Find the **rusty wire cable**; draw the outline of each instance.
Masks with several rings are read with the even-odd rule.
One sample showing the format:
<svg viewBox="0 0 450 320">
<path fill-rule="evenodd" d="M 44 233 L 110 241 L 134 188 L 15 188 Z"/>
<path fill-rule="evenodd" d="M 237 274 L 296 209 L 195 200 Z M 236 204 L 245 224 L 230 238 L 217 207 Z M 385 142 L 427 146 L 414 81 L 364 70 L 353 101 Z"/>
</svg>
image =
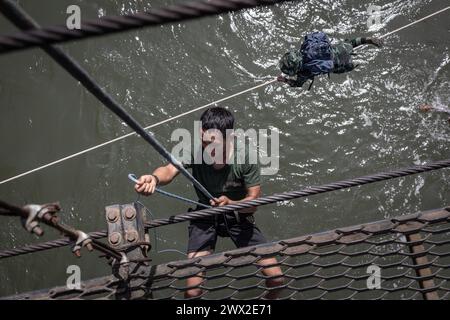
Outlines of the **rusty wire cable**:
<svg viewBox="0 0 450 320">
<path fill-rule="evenodd" d="M 67 246 L 74 242 L 68 238 L 62 238 L 60 239 L 52 240 L 36 244 L 27 245 L 19 248 L 4 250 L 0 252 L 0 259 L 4 258 L 17 256 L 36 252 L 49 250 L 52 249 Z M 92 239 L 101 239 L 107 236 L 107 231 L 99 231 L 95 232 L 88 233 L 86 234 Z"/>
<path fill-rule="evenodd" d="M 83 232 L 65 224 L 61 223 L 56 215 L 56 213 L 60 211 L 60 206 L 56 203 L 41 205 L 29 205 L 22 208 L 10 204 L 0 200 L 0 210 L 7 215 L 21 217 L 23 226 L 26 230 L 39 236 L 43 236 L 43 231 L 40 227 L 38 222 L 41 222 L 67 236 L 67 244 L 75 243 L 74 251 L 75 255 L 80 256 L 80 251 L 82 247 L 86 247 L 90 252 L 94 249 L 109 257 L 121 259 L 122 255 L 109 246 L 90 237 Z"/>
<path fill-rule="evenodd" d="M 149 229 L 212 216 L 217 214 L 221 214 L 237 210 L 265 205 L 288 200 L 296 199 L 319 194 L 363 185 L 421 173 L 450 167 L 450 159 L 437 161 L 422 165 L 416 165 L 411 167 L 379 173 L 317 186 L 309 187 L 296 191 L 291 191 L 242 202 L 238 204 L 190 212 L 169 217 L 169 218 L 156 219 L 150 222 L 146 223 L 146 228 Z M 0 259 L 31 253 L 66 246 L 72 242 L 68 239 L 59 239 L 51 241 L 7 250 L 0 251 Z M 98 231 L 87 234 L 94 239 L 99 239 L 107 236 L 107 231 Z"/>
<path fill-rule="evenodd" d="M 8 203 L 1 200 L 0 201 L 0 214 L 8 216 L 17 216 L 22 217 L 27 214 L 25 213 L 24 213 L 22 209 L 12 205 Z"/>
<path fill-rule="evenodd" d="M 266 5 L 273 5 L 281 2 L 292 1 L 294 0 L 202 0 L 200 1 L 194 1 L 153 9 L 143 12 L 119 16 L 111 16 L 82 22 L 80 30 L 70 30 L 64 25 L 47 27 L 36 30 L 30 30 L 11 35 L 0 37 L 0 54 L 38 46 L 53 44 L 82 39 L 136 29 L 148 26 L 157 26 L 175 22 L 179 22 L 236 11 L 243 9 Z M 0 0 L 0 9 L 6 1 Z"/>
<path fill-rule="evenodd" d="M 146 227 L 151 228 L 204 218 L 219 214 L 246 209 L 279 202 L 296 199 L 319 194 L 363 185 L 392 179 L 435 170 L 450 167 L 450 159 L 438 161 L 423 165 L 417 165 L 407 168 L 374 174 L 346 180 L 343 180 L 318 186 L 314 186 L 295 191 L 290 191 L 241 202 L 240 203 L 207 209 L 200 210 L 172 216 L 168 218 L 155 220 L 146 224 Z"/>
</svg>

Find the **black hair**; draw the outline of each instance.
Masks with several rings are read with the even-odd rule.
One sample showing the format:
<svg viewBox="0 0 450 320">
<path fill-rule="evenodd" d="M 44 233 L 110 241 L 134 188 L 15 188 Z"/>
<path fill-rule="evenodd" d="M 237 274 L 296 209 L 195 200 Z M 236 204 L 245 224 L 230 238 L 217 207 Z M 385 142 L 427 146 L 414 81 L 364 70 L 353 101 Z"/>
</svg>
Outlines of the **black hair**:
<svg viewBox="0 0 450 320">
<path fill-rule="evenodd" d="M 220 107 L 215 107 L 207 109 L 202 115 L 200 119 L 202 123 L 202 130 L 215 129 L 220 130 L 224 138 L 226 137 L 226 129 L 234 129 L 234 117 L 232 113 L 224 108 Z"/>
</svg>

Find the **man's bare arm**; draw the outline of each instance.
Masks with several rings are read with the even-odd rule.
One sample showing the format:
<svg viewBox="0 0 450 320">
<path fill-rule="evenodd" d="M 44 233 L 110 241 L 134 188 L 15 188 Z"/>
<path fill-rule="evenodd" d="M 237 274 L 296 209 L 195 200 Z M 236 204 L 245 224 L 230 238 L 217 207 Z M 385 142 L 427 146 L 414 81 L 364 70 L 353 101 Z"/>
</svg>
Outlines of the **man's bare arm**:
<svg viewBox="0 0 450 320">
<path fill-rule="evenodd" d="M 236 201 L 232 200 L 225 196 L 220 196 L 222 197 L 217 198 L 215 202 L 211 200 L 211 205 L 216 206 L 223 206 L 231 204 L 235 204 L 246 201 L 251 200 L 253 200 L 260 197 L 261 195 L 261 189 L 260 185 L 259 185 L 247 188 L 247 192 L 246 197 L 240 200 Z M 251 207 L 253 208 L 243 209 L 238 212 L 242 213 L 253 213 L 258 209 L 255 207 Z"/>
<path fill-rule="evenodd" d="M 157 185 L 164 185 L 168 184 L 178 175 L 179 171 L 176 167 L 171 164 L 157 168 L 151 175 L 144 175 L 139 178 L 139 182 L 135 186 L 135 190 L 139 193 L 145 195 L 150 195 L 154 193 Z"/>
</svg>

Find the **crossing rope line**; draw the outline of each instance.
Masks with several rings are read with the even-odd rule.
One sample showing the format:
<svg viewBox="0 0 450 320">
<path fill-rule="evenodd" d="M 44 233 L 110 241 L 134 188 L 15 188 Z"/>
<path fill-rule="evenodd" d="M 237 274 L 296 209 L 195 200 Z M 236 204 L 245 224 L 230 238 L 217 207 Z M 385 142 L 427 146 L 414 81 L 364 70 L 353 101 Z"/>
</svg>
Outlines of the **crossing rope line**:
<svg viewBox="0 0 450 320">
<path fill-rule="evenodd" d="M 446 7 L 433 13 L 414 21 L 404 26 L 400 27 L 381 36 L 379 37 L 382 38 L 383 38 L 402 30 L 414 25 L 425 20 L 430 18 L 443 12 L 449 9 L 450 9 L 450 6 Z"/>
<path fill-rule="evenodd" d="M 31 174 L 42 170 L 63 162 L 77 157 L 87 153 L 130 137 L 136 135 L 135 131 L 118 137 L 102 143 L 88 148 L 75 153 L 56 160 L 35 168 L 11 177 L 0 181 L 0 185 L 13 181 Z M 264 87 L 277 81 L 276 78 L 254 86 L 231 95 L 206 104 L 187 111 L 150 125 L 149 125 L 143 129 L 147 130 L 154 128 L 180 118 L 195 112 L 228 100 L 263 87 Z M 450 6 L 447 7 L 421 18 L 406 25 L 389 32 L 380 36 L 380 38 L 383 38 L 398 32 L 404 29 L 426 20 L 434 16 L 450 9 Z"/>
<path fill-rule="evenodd" d="M 74 158 L 92 151 L 114 143 L 125 139 L 132 136 L 138 136 L 134 131 L 105 142 L 83 150 L 65 157 L 59 159 L 36 168 L 22 173 L 7 179 L 0 181 L 0 185 L 4 184 L 11 181 L 15 180 L 33 173 L 55 165 L 70 159 Z M 252 91 L 269 84 L 278 81 L 274 79 L 255 86 L 218 100 L 214 101 L 193 109 L 150 125 L 143 129 L 148 130 L 162 125 L 200 110 L 217 104 L 233 98 L 248 92 Z"/>
<path fill-rule="evenodd" d="M 207 218 L 216 215 L 269 204 L 315 195 L 368 184 L 416 174 L 450 167 L 450 159 L 437 161 L 422 165 L 416 165 L 411 167 L 374 174 L 346 180 L 339 181 L 318 186 L 308 187 L 300 190 L 285 192 L 242 202 L 236 204 L 206 209 L 180 214 L 166 218 L 159 219 L 155 219 L 145 224 L 147 230 L 153 228 L 189 221 L 201 218 Z M 0 251 L 0 259 L 12 257 L 65 246 L 71 244 L 71 240 L 67 239 L 59 239 L 8 250 Z M 87 234 L 94 239 L 99 239 L 107 236 L 107 231 L 95 231 Z"/>
</svg>

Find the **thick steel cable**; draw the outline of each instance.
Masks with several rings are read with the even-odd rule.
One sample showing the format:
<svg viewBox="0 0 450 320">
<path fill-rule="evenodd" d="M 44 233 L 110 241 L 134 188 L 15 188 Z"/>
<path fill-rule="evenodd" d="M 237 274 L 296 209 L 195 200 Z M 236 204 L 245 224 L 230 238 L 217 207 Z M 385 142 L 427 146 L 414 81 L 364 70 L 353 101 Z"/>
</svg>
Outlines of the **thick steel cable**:
<svg viewBox="0 0 450 320">
<path fill-rule="evenodd" d="M 55 220 L 51 218 L 51 214 L 47 219 L 44 217 L 38 220 L 48 226 L 66 235 L 68 238 L 62 240 L 67 240 L 67 244 L 74 243 L 78 240 L 80 230 L 77 230 L 70 226 L 63 224 L 55 219 Z M 99 251 L 107 256 L 112 257 L 117 259 L 121 259 L 121 254 L 113 248 L 108 245 L 98 241 L 97 239 L 92 238 L 91 249 L 95 249 Z M 9 212 L 13 216 L 17 216 L 23 218 L 28 218 L 29 213 L 26 209 L 9 204 L 0 200 L 0 208 L 4 210 Z M 59 211 L 59 205 L 55 204 L 51 204 L 57 206 Z M 57 240 L 56 239 L 55 243 L 56 242 L 63 243 Z"/>
<path fill-rule="evenodd" d="M 47 52 L 50 56 L 70 74 L 76 79 L 82 83 L 84 87 L 117 116 L 121 119 L 147 142 L 164 158 L 171 163 L 189 180 L 194 184 L 196 188 L 200 191 L 209 199 L 213 199 L 213 197 L 203 185 L 195 179 L 189 171 L 174 157 L 166 149 L 156 138 L 145 130 L 114 98 L 101 88 L 97 82 L 72 58 L 58 47 L 54 46 L 42 46 L 42 49 Z M 29 15 L 14 2 L 10 0 L 1 0 L 0 5 L 0 11 L 12 22 L 21 29 L 39 29 L 40 27 Z"/>
<path fill-rule="evenodd" d="M 104 17 L 94 20 L 88 20 L 82 23 L 81 30 L 70 30 L 65 26 L 51 26 L 37 30 L 33 30 L 5 36 L 0 36 L 0 54 L 16 51 L 38 46 L 65 42 L 136 29 L 148 26 L 154 26 L 163 25 L 169 23 L 178 22 L 240 10 L 264 5 L 266 6 L 294 0 L 204 0 L 200 1 L 194 1 L 183 4 L 174 5 L 139 13 L 119 16 Z M 418 21 L 412 23 L 406 26 L 407 27 L 435 15 L 450 9 L 450 7 L 446 7 Z"/>
<path fill-rule="evenodd" d="M 3 216 L 17 216 L 16 214 L 8 210 L 2 209 L 0 209 L 0 215 Z"/>
<path fill-rule="evenodd" d="M 389 171 L 326 184 L 318 186 L 314 186 L 295 191 L 286 192 L 243 202 L 235 205 L 230 205 L 180 214 L 168 218 L 156 219 L 146 224 L 147 229 L 184 222 L 197 219 L 210 217 L 217 214 L 221 214 L 237 210 L 265 205 L 288 200 L 296 199 L 319 194 L 368 184 L 416 174 L 450 167 L 450 159 L 438 161 L 423 165 L 417 165 L 407 168 Z M 0 251 L 0 259 L 10 257 L 56 248 L 68 245 L 72 242 L 67 239 L 59 239 L 34 245 L 29 245 L 19 248 Z M 108 236 L 106 231 L 91 232 L 88 235 L 94 239 L 98 239 Z"/>
<path fill-rule="evenodd" d="M 28 245 L 18 248 L 0 251 L 0 259 L 4 258 L 17 256 L 36 252 L 49 250 L 50 249 L 58 248 L 70 245 L 75 242 L 67 238 L 62 238 L 60 239 L 52 240 L 45 242 L 40 243 L 31 245 Z M 95 232 L 87 233 L 90 238 L 98 240 L 107 237 L 107 231 L 99 231 Z"/>
<path fill-rule="evenodd" d="M 82 39 L 136 29 L 148 26 L 157 26 L 171 23 L 184 21 L 236 11 L 243 9 L 266 5 L 266 6 L 293 0 L 201 0 L 152 9 L 147 11 L 128 15 L 103 17 L 93 20 L 87 20 L 81 23 L 81 30 L 70 30 L 64 25 L 46 27 L 39 30 L 31 30 L 10 35 L 0 37 L 0 54 L 38 46 L 53 44 Z M 0 5 L 4 1 L 0 0 Z"/>
<path fill-rule="evenodd" d="M 19 208 L 1 200 L 0 201 L 0 209 L 3 215 L 12 216 L 25 217 L 27 216 L 27 212 L 26 212 L 21 208 Z"/>
<path fill-rule="evenodd" d="M 417 165 L 412 167 L 374 174 L 346 180 L 331 183 L 318 186 L 309 187 L 296 191 L 285 192 L 242 202 L 241 203 L 208 209 L 204 209 L 174 216 L 163 219 L 158 219 L 146 224 L 146 228 L 152 228 L 203 218 L 207 218 L 215 215 L 269 204 L 306 197 L 309 196 L 363 185 L 392 179 L 435 170 L 450 167 L 450 159 L 430 163 L 425 165 Z"/>
</svg>

